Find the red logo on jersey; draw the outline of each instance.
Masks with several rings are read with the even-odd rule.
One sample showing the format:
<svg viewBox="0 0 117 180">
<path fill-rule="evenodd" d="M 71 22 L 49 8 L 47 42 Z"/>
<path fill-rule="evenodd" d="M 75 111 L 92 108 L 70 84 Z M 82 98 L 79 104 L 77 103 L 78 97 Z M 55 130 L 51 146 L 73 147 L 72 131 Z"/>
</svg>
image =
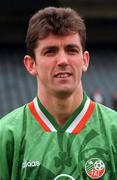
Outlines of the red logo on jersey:
<svg viewBox="0 0 117 180">
<path fill-rule="evenodd" d="M 93 158 L 89 160 L 88 160 L 85 165 L 85 170 L 88 176 L 93 179 L 97 179 L 103 176 L 105 172 L 105 165 L 103 161 L 97 158 Z"/>
</svg>

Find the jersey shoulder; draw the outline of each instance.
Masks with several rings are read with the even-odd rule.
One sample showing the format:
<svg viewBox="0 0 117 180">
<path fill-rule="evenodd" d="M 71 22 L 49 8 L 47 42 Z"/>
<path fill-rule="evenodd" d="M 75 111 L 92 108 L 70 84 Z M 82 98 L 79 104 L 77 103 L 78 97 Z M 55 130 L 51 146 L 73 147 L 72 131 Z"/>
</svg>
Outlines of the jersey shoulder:
<svg viewBox="0 0 117 180">
<path fill-rule="evenodd" d="M 10 127 L 10 128 L 17 125 L 18 127 L 18 124 L 23 120 L 24 112 L 25 114 L 25 109 L 27 109 L 27 105 L 24 105 L 10 112 L 6 115 L 0 119 L 0 131 L 2 131 L 2 129 L 6 127 Z"/>
<path fill-rule="evenodd" d="M 117 112 L 112 109 L 101 104 L 96 103 L 95 110 L 96 113 L 99 118 L 106 122 L 106 124 L 109 124 L 107 125 L 111 124 L 115 124 L 116 128 L 117 126 Z"/>
</svg>

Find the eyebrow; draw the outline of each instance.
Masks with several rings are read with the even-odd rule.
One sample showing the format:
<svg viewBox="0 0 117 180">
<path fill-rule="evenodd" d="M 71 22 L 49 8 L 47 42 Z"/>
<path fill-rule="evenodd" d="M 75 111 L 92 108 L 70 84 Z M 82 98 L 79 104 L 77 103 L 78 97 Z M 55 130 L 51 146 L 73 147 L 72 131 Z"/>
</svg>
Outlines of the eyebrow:
<svg viewBox="0 0 117 180">
<path fill-rule="evenodd" d="M 52 49 L 59 49 L 59 46 L 57 45 L 50 45 L 43 47 L 41 51 L 41 53 L 42 53 L 47 50 Z M 77 45 L 73 43 L 72 44 L 68 44 L 64 45 L 65 50 L 67 48 L 78 48 L 76 49 L 80 50 L 80 46 Z"/>
<path fill-rule="evenodd" d="M 52 49 L 57 49 L 59 47 L 55 45 L 50 45 L 48 46 L 43 47 L 41 51 L 44 52 L 45 50 Z"/>
<path fill-rule="evenodd" d="M 56 45 L 47 45 L 49 46 L 45 46 L 45 47 L 41 49 L 43 50 L 47 49 L 51 49 L 58 48 L 58 46 Z M 74 44 L 66 44 L 68 45 L 64 45 L 64 47 L 73 47 L 80 48 L 78 45 Z"/>
<path fill-rule="evenodd" d="M 79 46 L 75 44 L 69 44 L 64 47 L 71 47 L 72 49 L 72 47 L 80 49 L 80 46 Z"/>
</svg>

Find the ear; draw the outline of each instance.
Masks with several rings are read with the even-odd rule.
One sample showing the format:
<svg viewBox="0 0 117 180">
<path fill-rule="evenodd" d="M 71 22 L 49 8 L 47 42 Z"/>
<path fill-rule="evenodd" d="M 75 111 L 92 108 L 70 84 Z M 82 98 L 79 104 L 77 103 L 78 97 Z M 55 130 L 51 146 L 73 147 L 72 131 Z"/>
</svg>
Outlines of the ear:
<svg viewBox="0 0 117 180">
<path fill-rule="evenodd" d="M 85 51 L 83 55 L 83 72 L 86 72 L 88 68 L 89 64 L 89 58 L 90 60 L 89 52 L 87 51 Z"/>
<path fill-rule="evenodd" d="M 30 56 L 28 55 L 27 54 L 24 58 L 24 64 L 27 70 L 31 75 L 36 76 L 37 75 L 36 64 L 35 60 Z"/>
</svg>

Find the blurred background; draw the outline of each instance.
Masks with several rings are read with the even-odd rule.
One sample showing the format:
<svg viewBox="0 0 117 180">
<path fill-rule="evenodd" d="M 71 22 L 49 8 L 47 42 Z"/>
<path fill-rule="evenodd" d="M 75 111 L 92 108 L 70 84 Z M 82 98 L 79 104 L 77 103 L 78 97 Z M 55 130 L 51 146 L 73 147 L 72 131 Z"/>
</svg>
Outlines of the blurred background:
<svg viewBox="0 0 117 180">
<path fill-rule="evenodd" d="M 85 20 L 87 28 L 87 49 L 90 53 L 91 58 L 90 63 L 90 67 L 86 74 L 83 77 L 83 85 L 85 90 L 90 97 L 98 102 L 100 102 L 107 106 L 117 110 L 117 44 L 117 0 L 27 0 L 23 1 L 23 0 L 18 1 L 14 0 L 1 0 L 0 5 L 0 118 L 12 110 L 32 100 L 36 95 L 37 88 L 36 87 L 36 82 L 35 78 L 31 77 L 26 71 L 23 64 L 23 58 L 26 52 L 25 45 L 25 37 L 29 19 L 32 15 L 35 12 L 39 9 L 49 6 L 56 6 L 71 7 L 78 11 Z"/>
</svg>

